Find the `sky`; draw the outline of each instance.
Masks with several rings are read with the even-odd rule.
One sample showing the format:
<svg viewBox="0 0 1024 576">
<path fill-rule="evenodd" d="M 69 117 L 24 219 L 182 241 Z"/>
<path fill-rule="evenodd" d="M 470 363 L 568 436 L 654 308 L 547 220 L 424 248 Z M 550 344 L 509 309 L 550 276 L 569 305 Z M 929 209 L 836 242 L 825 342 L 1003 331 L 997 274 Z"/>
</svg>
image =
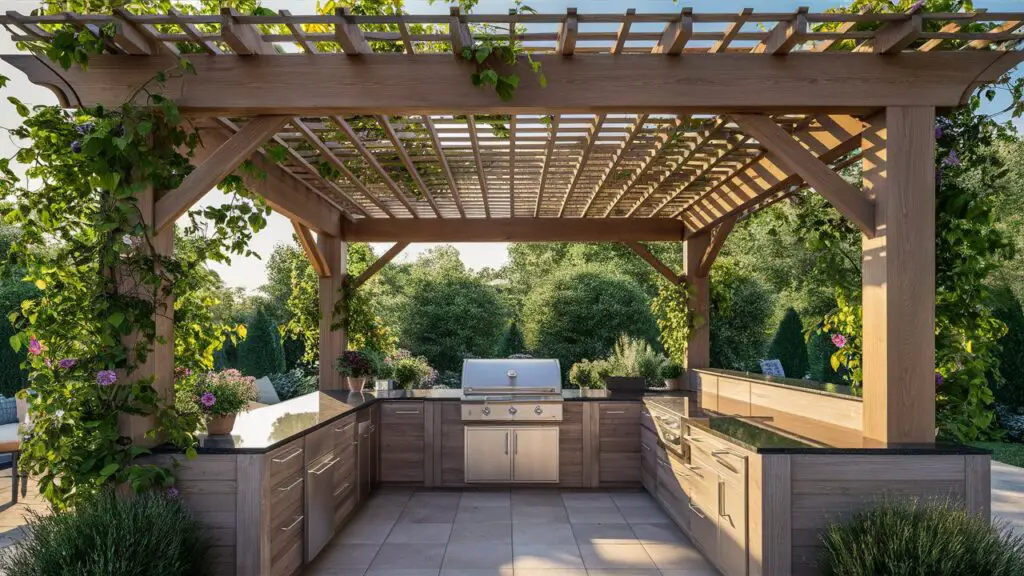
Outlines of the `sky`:
<svg viewBox="0 0 1024 576">
<path fill-rule="evenodd" d="M 685 0 L 679 3 L 668 0 L 527 0 L 527 4 L 539 12 L 564 12 L 567 7 L 577 7 L 582 12 L 624 12 L 628 8 L 636 8 L 638 12 L 676 12 L 684 6 L 692 6 L 696 12 L 732 12 L 748 6 L 758 11 L 791 11 L 800 6 L 809 6 L 812 11 L 823 10 L 837 4 L 836 0 Z M 266 281 L 265 263 L 276 244 L 290 242 L 293 231 L 289 220 L 275 213 L 268 218 L 268 226 L 253 238 L 250 248 L 263 259 L 235 257 L 229 266 L 211 262 L 211 267 L 220 274 L 227 286 L 243 288 L 253 293 Z M 13 107 L 5 97 L 11 94 L 27 104 L 56 104 L 56 98 L 49 90 L 31 84 L 20 72 L 0 61 L 0 74 L 12 79 L 0 98 L 0 126 L 11 127 L 18 119 Z M 453 243 L 467 267 L 476 270 L 486 267 L 498 268 L 508 261 L 507 243 Z M 316 0 L 263 0 L 262 5 L 274 10 L 287 9 L 296 14 L 312 14 Z M 975 0 L 975 8 L 986 8 L 990 11 L 1024 11 L 1024 0 Z M 426 0 L 405 0 L 406 10 L 410 13 L 445 13 L 448 4 L 442 1 L 431 4 Z M 38 5 L 37 0 L 0 0 L 0 13 L 11 10 L 27 13 Z M 506 13 L 513 3 L 507 0 L 482 0 L 475 13 Z M 437 244 L 410 244 L 396 260 L 400 262 L 413 260 L 420 254 Z M 6 32 L 0 28 L 0 54 L 16 53 L 16 49 Z M 0 156 L 9 157 L 17 150 L 18 145 L 5 137 L 0 137 Z M 225 196 L 214 189 L 198 205 L 216 205 L 225 202 Z M 389 244 L 372 244 L 374 251 L 379 254 L 388 249 Z M 998 103 L 990 108 L 998 109 Z"/>
</svg>

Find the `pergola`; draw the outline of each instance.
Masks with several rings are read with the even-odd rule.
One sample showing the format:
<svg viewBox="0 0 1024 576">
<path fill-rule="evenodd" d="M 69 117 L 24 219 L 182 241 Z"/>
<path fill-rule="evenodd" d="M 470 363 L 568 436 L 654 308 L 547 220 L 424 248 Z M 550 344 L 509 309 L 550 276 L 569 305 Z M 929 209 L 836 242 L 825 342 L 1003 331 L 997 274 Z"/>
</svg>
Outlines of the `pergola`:
<svg viewBox="0 0 1024 576">
<path fill-rule="evenodd" d="M 26 16 L 11 12 L 0 18 L 19 41 L 48 41 L 54 24 L 93 29 L 113 23 L 117 35 L 86 69 L 63 70 L 34 55 L 2 56 L 34 82 L 54 90 L 63 106 L 117 105 L 160 71 L 174 67 L 183 45 L 197 74 L 171 77 L 164 90 L 202 133 L 194 170 L 176 190 L 150 192 L 143 203 L 163 251 L 171 251 L 174 221 L 248 158 L 267 176 L 246 178 L 249 187 L 293 222 L 301 243 L 321 278 L 321 388 L 341 387 L 332 362 L 347 347 L 345 330 L 331 330 L 331 311 L 346 275 L 346 242 L 397 242 L 356 284 L 375 272 L 410 242 L 539 241 L 626 242 L 670 279 L 692 285 L 691 309 L 707 318 L 710 266 L 737 219 L 811 186 L 863 232 L 864 434 L 881 445 L 934 442 L 934 136 L 936 110 L 961 106 L 978 85 L 994 81 L 1023 60 L 1016 48 L 1024 13 L 811 13 L 805 8 L 785 13 L 680 13 L 566 14 L 469 15 L 453 9 L 445 15 L 358 16 L 341 9 L 336 14 L 251 16 L 227 10 L 218 15 L 89 15 Z M 522 81 L 510 102 L 470 84 L 475 65 L 460 56 L 463 49 L 494 35 L 514 39 L 540 63 L 549 85 L 542 87 L 523 60 L 517 66 Z M 684 241 L 683 275 L 678 276 L 645 249 L 640 241 Z M 173 359 L 172 326 L 159 324 L 166 338 L 145 368 L 170 387 Z M 706 321 L 694 332 L 685 361 L 689 369 L 709 366 L 709 331 Z M 836 171 L 860 161 L 864 187 L 849 184 Z"/>
</svg>

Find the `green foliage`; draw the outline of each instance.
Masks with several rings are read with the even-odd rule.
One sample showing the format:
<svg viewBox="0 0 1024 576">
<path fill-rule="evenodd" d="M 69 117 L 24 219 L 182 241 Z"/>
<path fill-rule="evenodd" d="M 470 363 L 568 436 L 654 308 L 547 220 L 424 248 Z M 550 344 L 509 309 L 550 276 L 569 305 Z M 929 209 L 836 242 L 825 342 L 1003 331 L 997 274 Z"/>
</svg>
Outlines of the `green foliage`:
<svg viewBox="0 0 1024 576">
<path fill-rule="evenodd" d="M 808 372 L 808 358 L 807 349 L 803 334 L 803 326 L 798 313 L 790 307 L 786 312 L 768 348 L 767 357 L 771 359 L 779 359 L 787 376 L 793 378 L 803 378 Z"/>
<path fill-rule="evenodd" d="M 621 333 L 648 341 L 656 341 L 658 330 L 644 294 L 634 281 L 606 270 L 596 265 L 588 265 L 556 272 L 546 283 L 533 290 L 527 297 L 523 311 L 523 326 L 527 347 L 540 357 L 558 358 L 564 369 L 585 358 L 596 358 L 606 356 Z"/>
<path fill-rule="evenodd" d="M 608 361 L 604 360 L 582 360 L 572 365 L 570 369 L 568 377 L 571 384 L 581 389 L 600 389 L 605 388 L 605 383 L 604 378 L 611 375 L 611 367 Z"/>
<path fill-rule="evenodd" d="M 831 364 L 833 355 L 836 351 L 836 347 L 829 334 L 812 329 L 807 336 L 807 343 L 810 379 L 816 382 L 836 384 L 845 384 L 846 382 L 841 372 L 833 369 Z"/>
<path fill-rule="evenodd" d="M 316 391 L 318 387 L 318 377 L 313 375 L 307 375 L 300 369 L 292 369 L 290 371 L 278 374 L 270 374 L 269 378 L 280 400 L 285 400 L 310 393 Z"/>
<path fill-rule="evenodd" d="M 662 280 L 659 288 L 658 295 L 651 301 L 651 309 L 656 319 L 660 332 L 660 340 L 671 359 L 681 363 L 685 361 L 688 342 L 694 328 L 708 320 L 694 316 L 688 305 L 691 290 L 688 284 L 684 282 L 677 285 Z"/>
<path fill-rule="evenodd" d="M 541 63 L 533 59 L 530 53 L 525 50 L 521 42 L 515 38 L 515 33 L 525 32 L 525 28 L 520 26 L 513 30 L 511 24 L 506 28 L 494 25 L 483 25 L 479 31 L 484 34 L 483 39 L 475 41 L 473 45 L 462 49 L 461 56 L 475 65 L 476 70 L 471 76 L 472 85 L 483 88 L 491 86 L 503 101 L 511 101 L 521 80 L 514 70 L 521 58 L 525 56 L 526 62 L 542 87 L 546 87 L 547 80 L 541 69 Z M 526 13 L 536 13 L 533 9 L 522 4 L 521 0 L 516 0 L 516 12 L 521 14 Z"/>
<path fill-rule="evenodd" d="M 244 374 L 258 379 L 268 375 L 284 372 L 285 368 L 284 352 L 282 348 L 278 331 L 267 313 L 262 309 L 258 309 L 246 329 L 247 334 L 246 339 L 238 345 L 238 368 Z"/>
<path fill-rule="evenodd" d="M 1001 442 L 974 442 L 970 445 L 993 451 L 992 460 L 1019 467 L 1024 468 L 1024 444 L 1019 443 Z"/>
<path fill-rule="evenodd" d="M 258 398 L 258 391 L 255 384 L 255 377 L 245 376 L 237 370 L 230 369 L 219 372 L 210 372 L 197 375 L 191 378 L 191 388 L 181 387 L 177 391 L 190 390 L 190 395 L 193 402 L 205 416 L 220 416 L 237 414 L 245 410 L 250 402 L 255 402 Z"/>
<path fill-rule="evenodd" d="M 427 269 L 414 276 L 408 289 L 407 313 L 401 327 L 402 341 L 411 351 L 426 357 L 430 365 L 444 371 L 460 370 L 464 357 L 492 357 L 497 352 L 507 322 L 506 312 L 495 290 L 479 279 L 464 272 L 440 272 Z"/>
<path fill-rule="evenodd" d="M 427 359 L 421 356 L 412 356 L 407 351 L 401 350 L 390 360 L 393 368 L 393 378 L 402 388 L 409 389 L 422 386 L 426 384 L 430 384 L 437 375 L 428 363 Z"/>
<path fill-rule="evenodd" d="M 667 362 L 665 356 L 657 352 L 644 340 L 622 334 L 615 343 L 610 354 L 607 359 L 610 376 L 625 377 L 643 377 L 649 385 L 657 385 L 661 378 L 661 369 Z"/>
<path fill-rule="evenodd" d="M 710 362 L 712 367 L 749 371 L 758 369 L 758 363 L 764 356 L 772 314 L 773 303 L 771 294 L 762 282 L 755 277 L 741 272 L 739 266 L 732 264 L 730 259 L 720 257 L 712 268 L 710 293 Z"/>
<path fill-rule="evenodd" d="M 500 355 L 504 357 L 509 357 L 513 355 L 522 353 L 526 351 L 524 338 L 522 332 L 519 328 L 517 322 L 513 320 L 506 331 L 500 347 Z"/>
<path fill-rule="evenodd" d="M 1013 408 L 1024 409 L 1024 311 L 1020 302 L 1008 287 L 1003 286 L 993 291 L 994 307 L 993 311 L 996 318 L 1007 326 L 1007 332 L 999 341 L 999 369 L 1003 377 L 1002 381 L 993 378 L 996 383 L 994 391 L 996 401 Z"/>
<path fill-rule="evenodd" d="M 857 513 L 844 523 L 830 523 L 823 537 L 824 552 L 820 567 L 826 576 L 860 576 L 869 574 L 958 576 L 965 575 L 1015 576 L 1024 573 L 1024 535 L 1014 535 L 1012 529 L 1005 525 L 992 527 L 989 518 L 969 513 L 962 504 L 944 503 L 922 503 L 912 500 L 894 500 L 884 502 Z"/>
<path fill-rule="evenodd" d="M 37 297 L 38 289 L 32 284 L 23 280 L 25 270 L 14 268 L 0 275 L 0 395 L 9 398 L 28 385 L 28 372 L 21 366 L 27 359 L 26 351 L 16 352 L 8 343 L 17 332 L 8 319 L 11 314 L 20 310 L 23 301 Z M 20 232 L 17 227 L 0 225 L 0 262 L 6 257 L 12 244 L 18 240 Z M 4 206 L 0 202 L 0 215 L 10 210 L 10 206 Z"/>
<path fill-rule="evenodd" d="M 177 498 L 159 493 L 144 493 L 124 498 L 107 490 L 102 493 L 81 502 L 73 510 L 57 511 L 50 515 L 30 513 L 25 529 L 27 537 L 21 544 L 9 548 L 0 558 L 0 571 L 10 576 L 47 576 L 60 574 L 82 576 L 200 576 L 212 574 L 209 539 L 198 522 L 194 520 Z"/>
<path fill-rule="evenodd" d="M 663 380 L 673 380 L 682 377 L 685 372 L 684 367 L 678 363 L 669 361 L 662 366 L 660 375 Z"/>
</svg>

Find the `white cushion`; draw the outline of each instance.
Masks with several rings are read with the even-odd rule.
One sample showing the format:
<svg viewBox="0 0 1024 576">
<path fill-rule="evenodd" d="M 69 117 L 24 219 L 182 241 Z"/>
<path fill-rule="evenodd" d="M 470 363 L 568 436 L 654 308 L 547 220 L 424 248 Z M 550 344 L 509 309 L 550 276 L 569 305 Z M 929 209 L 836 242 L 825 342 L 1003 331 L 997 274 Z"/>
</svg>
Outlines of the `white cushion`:
<svg viewBox="0 0 1024 576">
<path fill-rule="evenodd" d="M 17 423 L 0 425 L 0 453 L 6 451 L 17 450 L 20 443 L 21 437 L 19 433 L 19 424 Z"/>
<path fill-rule="evenodd" d="M 258 390 L 258 402 L 266 405 L 279 403 L 280 399 L 272 383 L 268 377 L 263 377 L 256 380 L 255 384 Z"/>
</svg>

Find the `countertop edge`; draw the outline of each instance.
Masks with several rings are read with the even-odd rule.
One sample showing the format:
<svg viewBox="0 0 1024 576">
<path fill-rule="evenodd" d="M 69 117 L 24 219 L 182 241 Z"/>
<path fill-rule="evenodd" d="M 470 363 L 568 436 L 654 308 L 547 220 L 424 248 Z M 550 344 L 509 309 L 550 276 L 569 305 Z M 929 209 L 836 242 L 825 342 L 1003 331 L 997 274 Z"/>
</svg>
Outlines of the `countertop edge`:
<svg viewBox="0 0 1024 576">
<path fill-rule="evenodd" d="M 811 387 L 785 383 L 763 375 L 719 369 L 706 369 L 702 368 L 693 370 L 699 373 L 715 376 L 721 376 L 791 390 L 826 396 L 838 399 L 862 403 L 864 398 L 855 395 L 832 392 Z"/>
</svg>

